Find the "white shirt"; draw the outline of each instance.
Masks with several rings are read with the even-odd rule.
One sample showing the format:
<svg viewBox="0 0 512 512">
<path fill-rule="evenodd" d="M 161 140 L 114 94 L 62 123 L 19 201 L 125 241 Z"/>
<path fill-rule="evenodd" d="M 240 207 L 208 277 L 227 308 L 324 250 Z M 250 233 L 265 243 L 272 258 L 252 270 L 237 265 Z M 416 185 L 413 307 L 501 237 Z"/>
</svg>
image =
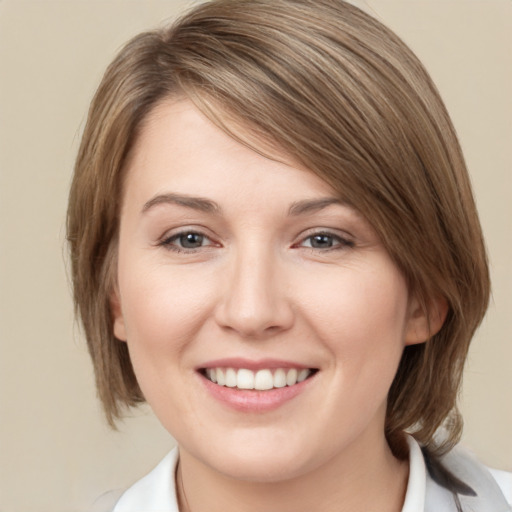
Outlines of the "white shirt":
<svg viewBox="0 0 512 512">
<path fill-rule="evenodd" d="M 487 469 L 465 452 L 455 449 L 443 458 L 444 465 L 477 493 L 476 497 L 460 496 L 463 512 L 512 512 L 512 473 Z M 175 472 L 179 453 L 176 447 L 148 474 L 125 491 L 115 505 L 112 512 L 179 512 L 175 484 Z M 434 482 L 428 474 L 420 447 L 413 438 L 409 436 L 409 476 L 405 501 L 401 512 L 456 512 L 456 507 L 451 493 Z M 112 510 L 111 506 L 107 507 L 108 496 L 99 507 L 97 503 L 94 510 Z"/>
</svg>

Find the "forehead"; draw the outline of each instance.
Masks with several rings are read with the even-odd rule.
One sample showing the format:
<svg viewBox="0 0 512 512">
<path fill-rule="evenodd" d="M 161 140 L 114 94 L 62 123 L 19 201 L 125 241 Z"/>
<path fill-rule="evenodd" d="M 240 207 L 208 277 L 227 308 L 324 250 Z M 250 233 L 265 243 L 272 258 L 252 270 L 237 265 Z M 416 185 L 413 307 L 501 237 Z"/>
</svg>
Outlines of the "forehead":
<svg viewBox="0 0 512 512">
<path fill-rule="evenodd" d="M 158 134 L 167 138 L 166 142 L 181 156 L 190 147 L 210 141 L 219 147 L 231 148 L 239 144 L 269 159 L 292 165 L 307 170 L 294 155 L 287 151 L 272 137 L 248 122 L 237 117 L 224 107 L 203 98 L 199 98 L 199 106 L 186 96 L 172 95 L 158 102 L 150 111 L 141 122 L 130 155 L 146 150 L 141 146 L 147 146 L 150 138 L 156 143 Z"/>
<path fill-rule="evenodd" d="M 277 189 L 284 194 L 291 188 L 304 194 L 321 195 L 337 195 L 326 182 L 297 162 L 285 152 L 264 141 L 257 141 L 252 133 L 239 125 L 232 128 L 238 141 L 216 125 L 197 109 L 191 101 L 184 99 L 170 99 L 156 106 L 147 117 L 142 125 L 126 166 L 125 192 L 128 196 L 161 193 L 167 192 L 166 187 L 177 193 L 193 193 L 197 195 L 216 195 L 226 188 L 244 187 L 269 195 Z M 267 191 L 263 185 L 263 181 L 267 181 Z"/>
</svg>

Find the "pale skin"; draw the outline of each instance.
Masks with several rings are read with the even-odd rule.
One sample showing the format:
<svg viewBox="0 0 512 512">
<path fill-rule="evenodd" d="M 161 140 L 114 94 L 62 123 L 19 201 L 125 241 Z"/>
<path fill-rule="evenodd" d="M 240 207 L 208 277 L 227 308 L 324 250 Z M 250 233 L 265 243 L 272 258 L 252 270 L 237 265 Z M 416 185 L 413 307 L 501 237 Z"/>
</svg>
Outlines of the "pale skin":
<svg viewBox="0 0 512 512">
<path fill-rule="evenodd" d="M 384 436 L 386 397 L 405 345 L 424 342 L 429 336 L 427 318 L 371 226 L 357 211 L 340 201 L 331 186 L 278 150 L 271 160 L 233 140 L 203 116 L 187 99 L 168 99 L 150 113 L 128 163 L 120 225 L 117 290 L 112 298 L 115 337 L 126 342 L 141 389 L 160 421 L 180 445 L 178 480 L 180 510 L 195 512 L 265 511 L 400 512 L 407 484 L 408 463 L 394 458 Z M 211 361 L 233 358 L 263 366 L 268 359 L 315 370 L 295 395 L 269 410 L 241 410 L 217 399 L 202 371 Z M 441 327 L 443 314 L 431 315 L 430 335 Z M 248 392 L 234 389 L 233 397 Z"/>
</svg>

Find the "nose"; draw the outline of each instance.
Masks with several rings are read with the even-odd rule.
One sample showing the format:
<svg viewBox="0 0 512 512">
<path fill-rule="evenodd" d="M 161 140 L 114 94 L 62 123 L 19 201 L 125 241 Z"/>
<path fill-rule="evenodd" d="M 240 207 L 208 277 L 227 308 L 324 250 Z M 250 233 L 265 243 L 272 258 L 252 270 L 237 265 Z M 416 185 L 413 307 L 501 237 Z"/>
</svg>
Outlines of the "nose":
<svg viewBox="0 0 512 512">
<path fill-rule="evenodd" d="M 249 248 L 244 251 L 240 250 L 232 259 L 223 279 L 226 285 L 222 287 L 221 296 L 215 312 L 216 321 L 222 328 L 232 330 L 244 338 L 263 339 L 289 329 L 294 324 L 294 313 L 290 299 L 287 293 L 286 281 L 281 267 L 271 252 L 253 250 Z"/>
</svg>

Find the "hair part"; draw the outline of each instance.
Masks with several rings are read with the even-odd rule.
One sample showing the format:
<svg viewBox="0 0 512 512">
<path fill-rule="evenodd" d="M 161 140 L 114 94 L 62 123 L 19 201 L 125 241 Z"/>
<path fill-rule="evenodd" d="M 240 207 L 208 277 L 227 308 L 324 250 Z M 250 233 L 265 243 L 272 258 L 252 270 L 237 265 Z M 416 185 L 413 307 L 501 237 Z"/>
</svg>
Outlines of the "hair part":
<svg viewBox="0 0 512 512">
<path fill-rule="evenodd" d="M 132 368 L 126 344 L 114 338 L 110 302 L 116 281 L 117 242 L 125 165 L 137 136 L 151 111 L 168 97 L 187 96 L 213 122 L 237 140 L 260 152 L 269 144 L 277 146 L 329 184 L 370 222 L 427 313 L 433 300 L 442 296 L 450 308 L 442 329 L 425 343 L 406 347 L 388 397 L 386 436 L 396 455 L 404 457 L 404 431 L 413 432 L 416 439 L 434 453 L 441 454 L 458 440 L 463 424 L 456 404 L 469 343 L 485 312 L 489 295 L 489 280 L 485 250 L 467 171 L 453 125 L 440 97 L 426 70 L 402 41 L 386 27 L 357 8 L 340 0 L 216 0 L 197 6 L 171 26 L 141 34 L 128 43 L 109 66 L 92 102 L 75 167 L 68 208 L 68 232 L 76 309 L 83 326 L 95 370 L 97 388 L 109 423 L 113 425 L 124 407 L 145 401 Z M 444 423 L 447 437 L 434 441 L 434 432 Z"/>
</svg>

